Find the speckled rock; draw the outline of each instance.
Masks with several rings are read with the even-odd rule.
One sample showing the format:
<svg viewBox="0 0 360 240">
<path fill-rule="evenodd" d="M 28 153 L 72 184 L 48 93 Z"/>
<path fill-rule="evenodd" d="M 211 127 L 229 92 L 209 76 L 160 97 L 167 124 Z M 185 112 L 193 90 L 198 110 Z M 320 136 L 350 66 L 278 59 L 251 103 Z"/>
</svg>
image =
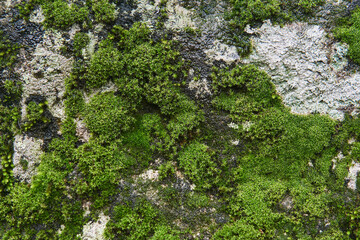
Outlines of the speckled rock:
<svg viewBox="0 0 360 240">
<path fill-rule="evenodd" d="M 110 217 L 103 214 L 105 213 L 101 212 L 97 221 L 87 223 L 83 228 L 83 232 L 82 237 L 81 235 L 82 240 L 101 240 L 105 239 L 103 235 L 107 223 L 110 219 Z"/>
<path fill-rule="evenodd" d="M 25 102 L 28 97 L 32 95 L 39 95 L 45 97 L 48 102 L 49 110 L 53 116 L 62 120 L 65 120 L 64 104 L 62 99 L 65 91 L 65 83 L 64 79 L 71 73 L 73 59 L 61 55 L 61 48 L 65 41 L 60 31 L 50 30 L 46 30 L 41 43 L 37 45 L 35 50 L 29 58 L 25 55 L 21 56 L 24 60 L 20 68 L 16 69 L 20 76 L 23 83 L 23 88 L 24 90 L 21 104 L 22 106 L 22 118 L 24 119 L 26 115 L 26 107 Z"/>
<path fill-rule="evenodd" d="M 82 143 L 83 142 L 88 142 L 91 136 L 91 134 L 86 126 L 86 125 L 82 120 L 78 119 L 75 120 L 76 126 L 76 135 Z"/>
<path fill-rule="evenodd" d="M 44 152 L 40 149 L 43 143 L 43 140 L 30 137 L 26 135 L 15 135 L 14 145 L 13 163 L 14 165 L 13 172 L 14 178 L 28 183 L 31 182 L 31 178 L 36 174 L 36 168 L 40 162 L 40 155 Z"/>
<path fill-rule="evenodd" d="M 293 113 L 303 114 L 314 113 L 319 113 L 326 114 L 335 119 L 343 119 L 344 111 L 352 112 L 353 108 L 359 106 L 358 102 L 360 99 L 360 74 L 346 72 L 343 68 L 347 65 L 346 54 L 347 50 L 346 46 L 335 42 L 327 37 L 327 34 L 321 26 L 298 22 L 286 25 L 283 27 L 272 25 L 270 21 L 266 21 L 260 28 L 254 29 L 247 28 L 248 32 L 257 35 L 252 38 L 254 49 L 253 53 L 246 59 L 242 60 L 242 63 L 249 63 L 257 65 L 271 76 L 278 92 L 283 98 L 284 104 L 290 107 Z"/>
<path fill-rule="evenodd" d="M 357 176 L 360 171 L 360 163 L 353 161 L 349 169 L 349 173 L 347 178 L 348 182 L 347 186 L 349 186 L 347 187 L 353 190 L 355 190 L 357 189 L 356 182 Z"/>
</svg>

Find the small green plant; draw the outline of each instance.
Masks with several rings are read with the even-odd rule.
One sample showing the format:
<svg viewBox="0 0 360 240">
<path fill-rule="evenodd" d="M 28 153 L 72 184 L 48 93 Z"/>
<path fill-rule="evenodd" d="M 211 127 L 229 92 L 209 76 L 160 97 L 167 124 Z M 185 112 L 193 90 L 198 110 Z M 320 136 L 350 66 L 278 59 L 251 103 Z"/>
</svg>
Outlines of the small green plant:
<svg viewBox="0 0 360 240">
<path fill-rule="evenodd" d="M 98 94 L 92 98 L 89 104 L 85 106 L 85 109 L 83 114 L 85 122 L 87 125 L 90 131 L 99 136 L 107 137 L 110 140 L 117 138 L 122 132 L 129 130 L 134 123 L 135 122 L 135 118 L 131 116 L 131 105 L 125 101 L 119 96 L 115 96 L 113 92 Z"/>
<path fill-rule="evenodd" d="M 358 26 L 359 26 L 360 22 L 360 8 L 356 8 L 352 13 L 351 17 L 343 24 L 335 29 L 334 32 L 335 36 L 341 40 L 349 45 L 348 55 L 350 59 L 352 59 L 355 63 L 360 64 L 360 40 L 359 42 L 360 34 L 360 30 Z"/>
<path fill-rule="evenodd" d="M 133 240 L 137 239 L 141 240 L 146 239 L 163 239 L 163 235 L 167 239 L 178 239 L 176 236 L 176 232 L 172 231 L 169 227 L 167 227 L 162 224 L 163 220 L 159 214 L 150 203 L 145 200 L 140 199 L 133 208 L 130 204 L 123 205 L 119 205 L 114 208 L 113 218 L 108 222 L 107 227 L 105 231 L 105 235 L 106 239 L 120 239 Z"/>
<path fill-rule="evenodd" d="M 204 144 L 198 142 L 194 142 L 185 147 L 183 151 L 179 153 L 178 162 L 179 160 L 179 166 L 183 169 L 185 174 L 193 181 L 198 188 L 202 188 L 206 189 L 211 187 L 211 182 L 217 171 L 216 164 L 212 158 L 212 151 Z"/>
<path fill-rule="evenodd" d="M 172 162 L 167 162 L 161 165 L 160 164 L 159 171 L 159 179 L 162 180 L 173 177 L 175 173 L 175 169 Z"/>
<path fill-rule="evenodd" d="M 27 21 L 29 20 L 30 15 L 37 5 L 44 1 L 42 0 L 31 0 L 24 2 L 17 5 L 17 7 L 19 11 L 20 17 Z"/>
<path fill-rule="evenodd" d="M 26 116 L 26 120 L 23 126 L 24 131 L 27 131 L 31 129 L 35 124 L 40 123 L 48 123 L 50 120 L 44 116 L 45 112 L 47 109 L 47 102 L 45 101 L 46 102 L 37 103 L 33 101 L 32 101 L 27 105 L 26 110 L 27 114 Z"/>
<path fill-rule="evenodd" d="M 21 47 L 17 44 L 12 43 L 10 40 L 9 41 L 1 30 L 0 32 L 0 69 L 2 69 L 6 67 L 11 67 L 15 62 L 17 58 L 16 56 L 19 48 Z"/>
<path fill-rule="evenodd" d="M 61 29 L 66 29 L 76 23 L 82 23 L 88 20 L 89 10 L 85 7 L 79 7 L 74 4 L 69 5 L 66 1 L 62 0 L 56 0 L 52 1 L 46 1 L 41 5 L 45 16 L 45 21 L 44 23 L 46 27 L 56 28 Z"/>
<path fill-rule="evenodd" d="M 111 4 L 110 4 L 108 0 L 92 0 L 92 9 L 94 12 L 96 21 L 101 22 L 109 23 L 115 20 L 116 15 L 115 12 L 115 5 Z"/>
<path fill-rule="evenodd" d="M 225 225 L 213 235 L 213 240 L 229 240 L 233 239 L 244 240 L 254 240 L 261 239 L 261 232 L 254 227 L 254 226 L 249 224 L 245 221 L 241 220 L 239 220 L 233 223 L 228 223 Z"/>
<path fill-rule="evenodd" d="M 84 49 L 88 44 L 90 40 L 88 34 L 80 32 L 79 32 L 75 34 L 74 39 L 73 50 L 74 48 L 74 54 L 77 56 L 81 56 L 82 54 L 82 49 Z"/>
</svg>

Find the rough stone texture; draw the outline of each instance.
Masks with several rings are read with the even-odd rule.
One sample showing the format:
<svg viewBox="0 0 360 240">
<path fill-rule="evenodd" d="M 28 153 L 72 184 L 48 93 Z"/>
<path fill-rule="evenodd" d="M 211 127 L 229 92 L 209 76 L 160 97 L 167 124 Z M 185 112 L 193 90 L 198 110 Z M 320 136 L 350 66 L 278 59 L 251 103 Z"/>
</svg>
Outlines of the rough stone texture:
<svg viewBox="0 0 360 240">
<path fill-rule="evenodd" d="M 345 158 L 345 157 L 342 152 L 339 152 L 337 156 L 333 159 L 332 160 L 333 166 L 332 164 L 332 169 L 335 170 L 336 168 L 336 164 L 340 161 Z"/>
<path fill-rule="evenodd" d="M 356 190 L 356 183 L 357 175 L 360 171 L 360 163 L 358 163 L 354 161 L 352 161 L 352 164 L 350 168 L 349 169 L 349 173 L 347 178 L 348 182 L 348 188 L 353 189 L 351 190 Z"/>
<path fill-rule="evenodd" d="M 206 78 L 204 78 L 200 80 L 196 80 L 192 79 L 189 83 L 188 86 L 189 90 L 194 91 L 196 99 L 197 98 L 203 98 L 212 95 L 212 93 L 210 90 L 211 88 Z"/>
<path fill-rule="evenodd" d="M 30 183 L 32 176 L 36 175 L 36 168 L 40 161 L 40 156 L 43 152 L 42 153 L 41 147 L 43 143 L 43 140 L 30 137 L 26 135 L 15 135 L 14 146 L 13 162 L 14 166 L 13 173 L 15 179 L 26 182 Z"/>
<path fill-rule="evenodd" d="M 196 28 L 196 24 L 193 20 L 194 12 L 195 11 L 187 9 L 180 5 L 178 0 L 168 0 L 166 6 L 166 10 L 168 15 L 168 19 L 165 23 L 165 27 L 174 31 L 179 30 L 181 30 L 187 27 L 194 28 Z"/>
<path fill-rule="evenodd" d="M 62 36 L 61 32 L 53 30 L 46 30 L 41 43 L 37 45 L 35 50 L 30 57 L 22 56 L 23 62 L 20 68 L 15 70 L 20 74 L 23 85 L 24 90 L 21 104 L 22 106 L 22 118 L 24 119 L 26 115 L 26 109 L 25 100 L 32 95 L 40 95 L 46 98 L 48 102 L 49 109 L 53 116 L 62 120 L 65 119 L 64 105 L 62 99 L 63 98 L 65 89 L 64 80 L 71 72 L 73 60 L 72 58 L 67 58 L 60 53 L 60 52 L 65 40 Z"/>
<path fill-rule="evenodd" d="M 228 64 L 230 64 L 233 62 L 237 61 L 241 58 L 240 57 L 237 52 L 237 50 L 235 46 L 230 46 L 220 42 L 219 40 L 215 40 L 213 43 L 212 47 L 209 49 L 205 50 L 205 52 L 207 56 L 210 60 L 215 61 L 213 60 L 219 61 L 221 60 Z"/>
<path fill-rule="evenodd" d="M 79 139 L 80 141 L 84 142 L 88 142 L 91 136 L 91 135 L 86 125 L 82 120 L 77 119 L 75 120 L 76 126 L 76 135 Z"/>
<path fill-rule="evenodd" d="M 103 214 L 105 213 L 101 212 L 98 220 L 94 222 L 90 222 L 86 224 L 83 228 L 83 232 L 82 237 L 81 235 L 82 240 L 102 240 L 104 239 L 103 234 L 106 227 L 107 222 L 110 220 L 110 217 Z"/>
<path fill-rule="evenodd" d="M 354 107 L 358 107 L 360 98 L 360 74 L 356 73 L 350 74 L 343 69 L 347 63 L 345 56 L 347 51 L 345 46 L 338 43 L 334 43 L 326 36 L 327 34 L 321 26 L 298 22 L 286 25 L 282 28 L 279 26 L 272 25 L 270 21 L 266 21 L 260 28 L 254 29 L 247 28 L 249 33 L 257 34 L 252 39 L 254 47 L 253 53 L 246 59 L 242 60 L 242 63 L 251 63 L 256 65 L 267 72 L 272 78 L 278 92 L 283 98 L 284 104 L 290 107 L 292 112 L 300 114 L 317 113 L 327 114 L 334 119 L 343 119 L 344 111 L 352 112 Z"/>
<path fill-rule="evenodd" d="M 138 176 L 141 178 L 145 180 L 157 181 L 159 177 L 159 171 L 157 170 L 150 169 L 146 171 L 140 175 Z"/>
</svg>

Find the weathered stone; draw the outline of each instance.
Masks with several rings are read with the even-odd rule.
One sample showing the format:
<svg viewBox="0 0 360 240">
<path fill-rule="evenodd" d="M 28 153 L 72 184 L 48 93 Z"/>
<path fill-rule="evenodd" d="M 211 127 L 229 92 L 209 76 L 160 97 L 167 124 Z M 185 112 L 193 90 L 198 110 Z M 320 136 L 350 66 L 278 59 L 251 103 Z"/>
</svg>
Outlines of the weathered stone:
<svg viewBox="0 0 360 240">
<path fill-rule="evenodd" d="M 77 119 L 75 120 L 76 126 L 76 135 L 79 139 L 80 141 L 84 142 L 88 142 L 91 136 L 91 135 L 86 125 L 82 120 Z"/>
<path fill-rule="evenodd" d="M 16 135 L 13 145 L 14 145 L 13 164 L 14 164 L 13 173 L 15 179 L 26 182 L 31 182 L 31 178 L 36 174 L 36 168 L 40 162 L 40 155 L 44 152 L 40 149 L 43 143 L 43 140 L 30 137 L 26 135 Z"/>
<path fill-rule="evenodd" d="M 356 190 L 357 188 L 356 184 L 357 176 L 360 171 L 360 163 L 353 161 L 352 160 L 352 164 L 350 168 L 349 169 L 349 173 L 347 178 L 345 179 L 348 180 L 348 185 L 347 183 L 348 188 L 353 189 L 351 190 Z"/>
<path fill-rule="evenodd" d="M 87 223 L 83 228 L 83 232 L 82 237 L 81 235 L 82 240 L 101 240 L 105 239 L 103 235 L 106 227 L 107 222 L 110 220 L 110 217 L 103 214 L 105 213 L 101 212 L 97 221 Z"/>
<path fill-rule="evenodd" d="M 257 33 L 252 39 L 254 47 L 254 52 L 246 59 L 244 59 L 240 62 L 255 64 L 268 73 L 272 78 L 278 92 L 283 98 L 284 104 L 290 107 L 293 113 L 303 114 L 314 113 L 319 113 L 326 114 L 335 119 L 343 119 L 344 111 L 350 111 L 359 106 L 358 102 L 360 99 L 360 74 L 346 72 L 343 68 L 347 65 L 346 54 L 347 50 L 346 46 L 335 42 L 327 37 L 327 34 L 321 26 L 298 22 L 286 25 L 283 27 L 272 25 L 270 21 L 266 21 L 260 28 L 255 29 L 251 29 L 251 33 Z"/>
<path fill-rule="evenodd" d="M 19 74 L 23 83 L 23 90 L 24 88 L 23 97 L 21 102 L 22 110 L 22 119 L 24 119 L 26 115 L 26 108 L 25 99 L 32 95 L 39 95 L 45 97 L 48 103 L 49 110 L 54 117 L 64 120 L 65 116 L 63 98 L 65 90 L 65 78 L 71 73 L 73 58 L 65 58 L 60 52 L 65 40 L 60 31 L 50 30 L 46 30 L 42 41 L 36 48 L 29 58 L 23 55 L 21 59 L 25 59 L 20 67 L 16 70 Z"/>
</svg>

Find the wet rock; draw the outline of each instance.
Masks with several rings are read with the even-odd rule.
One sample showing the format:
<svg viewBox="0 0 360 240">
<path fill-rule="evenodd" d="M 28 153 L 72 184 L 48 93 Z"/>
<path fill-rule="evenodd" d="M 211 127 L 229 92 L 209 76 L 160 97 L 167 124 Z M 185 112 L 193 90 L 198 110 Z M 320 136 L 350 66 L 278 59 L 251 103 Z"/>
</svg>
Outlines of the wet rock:
<svg viewBox="0 0 360 240">
<path fill-rule="evenodd" d="M 30 183 L 33 176 L 36 175 L 36 168 L 40 162 L 40 156 L 43 152 L 41 149 L 44 140 L 31 137 L 24 135 L 15 135 L 14 145 L 13 164 L 14 164 L 13 173 L 15 179 L 25 182 Z"/>
</svg>

